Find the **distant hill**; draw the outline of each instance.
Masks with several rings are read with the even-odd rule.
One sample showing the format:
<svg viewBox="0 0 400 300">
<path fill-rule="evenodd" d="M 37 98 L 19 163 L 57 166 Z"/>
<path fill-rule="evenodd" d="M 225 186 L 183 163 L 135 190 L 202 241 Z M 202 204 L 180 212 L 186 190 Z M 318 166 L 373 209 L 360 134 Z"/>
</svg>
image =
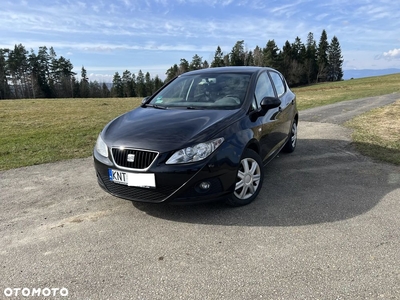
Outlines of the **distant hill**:
<svg viewBox="0 0 400 300">
<path fill-rule="evenodd" d="M 353 78 L 360 78 L 376 76 L 388 75 L 391 74 L 400 73 L 400 69 L 394 68 L 390 68 L 388 69 L 380 69 L 376 70 L 372 69 L 349 70 L 343 70 L 344 75 L 343 78 L 345 80 Z"/>
</svg>

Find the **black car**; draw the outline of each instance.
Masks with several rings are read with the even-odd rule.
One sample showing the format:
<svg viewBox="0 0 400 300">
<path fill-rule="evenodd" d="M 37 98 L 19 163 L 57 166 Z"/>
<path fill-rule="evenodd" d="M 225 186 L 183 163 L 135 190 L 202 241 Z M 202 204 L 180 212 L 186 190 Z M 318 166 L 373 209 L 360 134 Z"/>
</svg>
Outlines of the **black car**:
<svg viewBox="0 0 400 300">
<path fill-rule="evenodd" d="M 107 192 L 115 196 L 134 201 L 153 202 L 193 203 L 212 200 L 223 199 L 230 205 L 238 206 L 247 204 L 254 200 L 260 191 L 263 183 L 264 171 L 263 167 L 282 150 L 292 152 L 296 148 L 298 116 L 295 94 L 291 91 L 282 75 L 274 69 L 257 67 L 222 67 L 197 70 L 180 75 L 165 85 L 152 96 L 144 99 L 140 107 L 124 114 L 110 122 L 101 132 L 94 149 L 94 163 L 99 185 Z"/>
</svg>

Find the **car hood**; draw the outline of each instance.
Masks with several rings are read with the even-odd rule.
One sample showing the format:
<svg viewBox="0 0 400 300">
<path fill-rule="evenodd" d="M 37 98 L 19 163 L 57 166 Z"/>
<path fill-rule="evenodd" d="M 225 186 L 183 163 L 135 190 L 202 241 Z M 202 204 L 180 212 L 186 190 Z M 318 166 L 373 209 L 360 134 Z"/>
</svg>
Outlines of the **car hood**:
<svg viewBox="0 0 400 300">
<path fill-rule="evenodd" d="M 139 107 L 117 118 L 108 124 L 104 130 L 103 137 L 108 146 L 113 147 L 131 147 L 139 149 L 155 150 L 161 152 L 176 150 L 198 143 L 207 141 L 211 139 L 219 137 L 215 135 L 239 118 L 243 111 L 239 109 L 235 110 L 198 110 L 176 109 L 159 109 L 151 107 Z"/>
</svg>

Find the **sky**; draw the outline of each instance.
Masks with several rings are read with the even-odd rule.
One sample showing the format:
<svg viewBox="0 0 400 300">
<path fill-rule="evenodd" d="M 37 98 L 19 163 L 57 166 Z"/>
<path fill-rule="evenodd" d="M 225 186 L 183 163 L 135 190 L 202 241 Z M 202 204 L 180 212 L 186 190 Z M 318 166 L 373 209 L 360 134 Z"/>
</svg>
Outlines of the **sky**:
<svg viewBox="0 0 400 300">
<path fill-rule="evenodd" d="M 253 50 L 256 46 L 264 47 L 269 40 L 273 40 L 281 50 L 286 41 L 293 43 L 298 36 L 304 44 L 310 31 L 318 44 L 323 29 L 327 31 L 329 43 L 334 36 L 338 37 L 344 61 L 343 70 L 400 68 L 400 1 L 388 0 L 332 0 L 328 1 L 300 0 L 221 0 L 109 0 L 2 0 L 0 6 L 0 48 L 13 49 L 15 44 L 22 44 L 28 50 L 33 49 L 36 54 L 40 46 L 53 47 L 58 57 L 62 56 L 70 60 L 79 78 L 82 66 L 86 69 L 89 79 L 101 82 L 112 82 L 112 78 L 117 71 L 121 75 L 126 69 L 135 74 L 140 70 L 165 80 L 165 72 L 183 58 L 190 62 L 195 54 L 211 63 L 218 45 L 224 54 L 228 54 L 237 41 L 243 40 L 247 50 Z"/>
</svg>

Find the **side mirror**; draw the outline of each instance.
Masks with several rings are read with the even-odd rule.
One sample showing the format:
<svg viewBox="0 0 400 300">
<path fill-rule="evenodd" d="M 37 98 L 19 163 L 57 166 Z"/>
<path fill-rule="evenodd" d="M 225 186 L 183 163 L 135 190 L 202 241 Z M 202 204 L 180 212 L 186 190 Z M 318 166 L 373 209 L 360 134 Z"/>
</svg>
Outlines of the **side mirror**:
<svg viewBox="0 0 400 300">
<path fill-rule="evenodd" d="M 281 104 L 281 102 L 279 98 L 273 97 L 264 97 L 261 102 L 260 105 L 262 109 L 262 110 L 266 111 L 273 108 L 279 107 Z"/>
<path fill-rule="evenodd" d="M 278 107 L 281 105 L 281 102 L 279 98 L 273 97 L 264 97 L 261 101 L 260 105 L 261 107 L 251 116 L 252 120 L 253 121 L 257 119 L 258 117 L 265 116 L 268 110 Z"/>
<path fill-rule="evenodd" d="M 143 98 L 141 102 L 141 107 L 145 107 L 145 104 L 146 106 L 148 99 L 149 101 L 150 96 L 146 96 L 148 97 Z"/>
</svg>

